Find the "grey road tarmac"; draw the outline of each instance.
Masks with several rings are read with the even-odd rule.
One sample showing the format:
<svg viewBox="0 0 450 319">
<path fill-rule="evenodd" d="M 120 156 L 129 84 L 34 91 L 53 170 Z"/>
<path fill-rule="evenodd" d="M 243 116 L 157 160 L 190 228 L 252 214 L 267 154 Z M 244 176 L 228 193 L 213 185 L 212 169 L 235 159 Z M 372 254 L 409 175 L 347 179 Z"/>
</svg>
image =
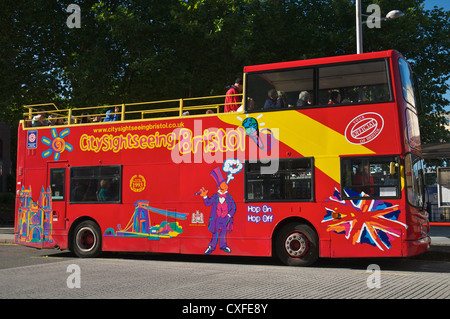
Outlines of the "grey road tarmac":
<svg viewBox="0 0 450 319">
<path fill-rule="evenodd" d="M 0 299 L 17 298 L 109 298 L 194 299 L 283 299 L 334 298 L 355 299 L 364 298 L 387 299 L 407 299 L 411 298 L 450 299 L 450 247 L 443 247 L 438 251 L 433 249 L 422 256 L 413 258 L 371 259 L 320 259 L 314 267 L 302 268 L 288 267 L 280 264 L 275 259 L 261 258 L 163 255 L 143 254 L 103 254 L 99 259 L 77 259 L 71 253 L 52 250 L 40 250 L 9 244 L 0 244 Z"/>
</svg>

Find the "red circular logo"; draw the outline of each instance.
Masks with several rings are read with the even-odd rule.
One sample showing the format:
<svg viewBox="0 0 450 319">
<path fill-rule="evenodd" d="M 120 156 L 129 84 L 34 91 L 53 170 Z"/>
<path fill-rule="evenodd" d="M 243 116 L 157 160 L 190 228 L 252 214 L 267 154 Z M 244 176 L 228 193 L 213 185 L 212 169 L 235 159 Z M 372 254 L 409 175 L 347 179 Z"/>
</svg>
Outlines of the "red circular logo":
<svg viewBox="0 0 450 319">
<path fill-rule="evenodd" d="M 33 142 L 32 143 L 36 141 L 36 134 L 32 133 L 30 133 L 29 136 L 29 142 Z"/>
<path fill-rule="evenodd" d="M 376 138 L 380 134 L 383 129 L 384 125 L 384 120 L 378 113 L 369 112 L 360 115 L 354 118 L 346 127 L 345 134 L 347 141 L 353 144 L 364 144 L 368 143 Z"/>
</svg>

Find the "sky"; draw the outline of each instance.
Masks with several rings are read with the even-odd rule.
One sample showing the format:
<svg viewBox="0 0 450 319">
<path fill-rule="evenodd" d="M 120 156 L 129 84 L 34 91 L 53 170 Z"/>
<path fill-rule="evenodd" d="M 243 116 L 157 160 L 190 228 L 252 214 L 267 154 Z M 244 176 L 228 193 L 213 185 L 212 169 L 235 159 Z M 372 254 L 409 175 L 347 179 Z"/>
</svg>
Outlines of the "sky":
<svg viewBox="0 0 450 319">
<path fill-rule="evenodd" d="M 425 0 L 425 9 L 429 10 L 433 9 L 434 6 L 436 6 L 440 8 L 443 8 L 448 11 L 450 10 L 450 0 Z M 446 95 L 445 95 L 448 100 L 450 100 L 450 90 L 448 90 Z M 446 107 L 446 111 L 450 112 L 450 105 Z M 449 80 L 449 84 L 450 86 L 450 82 Z"/>
<path fill-rule="evenodd" d="M 450 10 L 450 1 L 448 0 L 425 0 L 425 8 L 427 9 L 431 9 L 435 6 L 442 7 L 447 10 Z"/>
</svg>

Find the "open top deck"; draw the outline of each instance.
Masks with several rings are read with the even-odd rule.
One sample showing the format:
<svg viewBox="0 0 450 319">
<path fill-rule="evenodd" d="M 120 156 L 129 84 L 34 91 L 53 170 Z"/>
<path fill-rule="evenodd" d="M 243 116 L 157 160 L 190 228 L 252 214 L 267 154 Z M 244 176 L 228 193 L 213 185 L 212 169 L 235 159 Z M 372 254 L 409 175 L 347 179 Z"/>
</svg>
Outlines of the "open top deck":
<svg viewBox="0 0 450 319">
<path fill-rule="evenodd" d="M 113 121 L 140 121 L 146 119 L 161 119 L 180 118 L 184 116 L 213 116 L 224 112 L 226 94 L 217 96 L 186 98 L 134 103 L 126 103 L 120 104 L 88 107 L 60 109 L 53 103 L 27 105 L 23 106 L 28 110 L 24 114 L 24 127 L 33 127 L 35 128 L 56 125 L 94 124 Z M 231 96 L 242 96 L 242 94 L 236 94 Z"/>
</svg>

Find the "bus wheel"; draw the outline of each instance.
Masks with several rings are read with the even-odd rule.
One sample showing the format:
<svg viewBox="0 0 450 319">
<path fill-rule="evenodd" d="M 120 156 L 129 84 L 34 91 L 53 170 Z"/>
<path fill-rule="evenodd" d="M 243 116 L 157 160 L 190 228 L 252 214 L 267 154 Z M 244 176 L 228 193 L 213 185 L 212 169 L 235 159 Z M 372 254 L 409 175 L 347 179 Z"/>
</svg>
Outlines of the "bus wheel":
<svg viewBox="0 0 450 319">
<path fill-rule="evenodd" d="M 285 264 L 291 266 L 308 266 L 314 263 L 318 258 L 319 252 L 318 245 L 319 241 L 316 233 L 309 225 L 295 223 L 291 223 L 284 226 L 278 233 L 276 237 L 275 247 L 278 258 Z"/>
<path fill-rule="evenodd" d="M 78 257 L 85 258 L 91 258 L 96 257 L 100 254 L 101 250 L 101 232 L 98 225 L 93 221 L 87 220 L 80 223 L 76 226 L 74 230 L 73 241 L 73 251 Z"/>
</svg>

